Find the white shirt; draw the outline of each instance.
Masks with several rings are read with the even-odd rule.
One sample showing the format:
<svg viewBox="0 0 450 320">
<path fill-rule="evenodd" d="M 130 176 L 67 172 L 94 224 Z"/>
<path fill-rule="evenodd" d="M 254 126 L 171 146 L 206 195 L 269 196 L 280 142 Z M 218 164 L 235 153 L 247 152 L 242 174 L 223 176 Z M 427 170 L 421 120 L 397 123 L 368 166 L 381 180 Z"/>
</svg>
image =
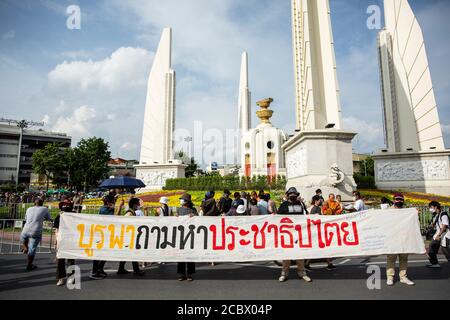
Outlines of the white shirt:
<svg viewBox="0 0 450 320">
<path fill-rule="evenodd" d="M 363 200 L 361 199 L 357 199 L 359 200 L 356 200 L 354 204 L 354 208 L 357 212 L 366 211 L 367 209 Z"/>
<path fill-rule="evenodd" d="M 136 210 L 135 213 L 136 216 L 145 216 L 144 212 L 141 210 Z"/>
<path fill-rule="evenodd" d="M 447 230 L 445 234 L 442 236 L 442 240 L 441 244 L 442 246 L 446 246 L 446 239 L 450 239 L 449 225 L 449 219 L 448 215 L 444 215 L 440 214 L 440 216 L 436 223 L 436 229 L 435 238 L 445 224 L 447 226 Z"/>
</svg>

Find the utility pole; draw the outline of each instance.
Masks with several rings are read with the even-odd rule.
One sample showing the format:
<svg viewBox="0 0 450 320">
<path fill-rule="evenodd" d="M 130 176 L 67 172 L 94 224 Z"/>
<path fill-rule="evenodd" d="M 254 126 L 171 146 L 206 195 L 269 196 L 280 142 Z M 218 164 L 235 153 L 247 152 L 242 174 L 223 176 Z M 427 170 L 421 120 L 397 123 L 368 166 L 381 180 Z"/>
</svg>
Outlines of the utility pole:
<svg viewBox="0 0 450 320">
<path fill-rule="evenodd" d="M 19 120 L 0 118 L 0 122 L 4 122 L 10 124 L 8 125 L 15 124 L 16 124 L 19 129 L 19 141 L 17 162 L 16 175 L 15 179 L 16 181 L 16 188 L 18 187 L 19 183 L 20 161 L 21 157 L 22 141 L 24 129 L 26 129 L 35 126 L 43 127 L 45 125 L 44 122 L 37 122 L 25 120 Z"/>
</svg>

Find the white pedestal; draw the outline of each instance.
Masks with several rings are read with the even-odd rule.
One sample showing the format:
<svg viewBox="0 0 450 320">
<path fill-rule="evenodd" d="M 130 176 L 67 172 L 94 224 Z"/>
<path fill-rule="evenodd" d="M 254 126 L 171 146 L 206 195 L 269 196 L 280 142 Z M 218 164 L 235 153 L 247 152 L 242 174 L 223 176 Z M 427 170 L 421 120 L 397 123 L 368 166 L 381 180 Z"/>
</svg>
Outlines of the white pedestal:
<svg viewBox="0 0 450 320">
<path fill-rule="evenodd" d="M 441 151 L 410 152 L 388 153 L 378 153 L 373 156 L 375 163 L 375 179 L 377 188 L 384 190 L 394 190 L 427 193 L 446 196 L 450 195 L 450 150 L 445 150 Z"/>
<path fill-rule="evenodd" d="M 181 178 L 185 178 L 185 170 L 187 166 L 182 164 L 172 164 L 167 164 L 141 165 L 136 165 L 136 178 L 142 180 L 146 184 L 145 188 L 140 189 L 141 192 L 162 190 L 165 185 L 167 179 Z"/>
<path fill-rule="evenodd" d="M 313 130 L 300 132 L 283 145 L 286 156 L 287 178 L 287 188 L 292 187 L 296 187 L 305 201 L 309 203 L 314 195 L 316 190 L 320 188 L 323 192 L 325 198 L 331 193 L 342 195 L 342 201 L 352 201 L 352 192 L 357 189 L 353 176 L 352 141 L 357 134 L 349 131 L 329 129 L 331 130 Z"/>
</svg>

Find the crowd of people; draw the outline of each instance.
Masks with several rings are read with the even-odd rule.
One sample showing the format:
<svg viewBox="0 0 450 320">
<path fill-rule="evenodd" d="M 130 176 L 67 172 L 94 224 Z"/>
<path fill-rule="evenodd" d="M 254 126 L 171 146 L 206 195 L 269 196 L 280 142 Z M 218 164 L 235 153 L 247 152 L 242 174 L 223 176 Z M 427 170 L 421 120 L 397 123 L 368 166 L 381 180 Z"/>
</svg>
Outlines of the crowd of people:
<svg viewBox="0 0 450 320">
<path fill-rule="evenodd" d="M 242 192 L 236 192 L 232 195 L 229 190 L 225 190 L 220 200 L 215 201 L 215 191 L 207 191 L 198 211 L 193 203 L 191 195 L 187 193 L 181 196 L 179 206 L 173 211 L 169 206 L 167 197 L 160 198 L 160 206 L 157 210 L 158 216 L 232 216 L 279 215 L 283 216 L 298 215 L 340 215 L 345 213 L 358 212 L 367 210 L 363 197 L 358 191 L 353 192 L 354 199 L 353 203 L 345 205 L 339 195 L 330 194 L 326 201 L 320 189 L 316 191 L 308 207 L 296 188 L 289 188 L 278 208 L 269 194 L 263 191 L 250 193 Z M 49 210 L 44 206 L 42 198 L 36 198 L 34 207 L 28 208 L 25 218 L 26 222 L 22 232 L 21 239 L 23 246 L 23 252 L 28 255 L 27 272 L 37 268 L 33 263 L 37 247 L 42 237 L 43 220 L 51 220 Z M 438 202 L 434 201 L 429 204 L 429 210 L 434 215 L 429 229 L 433 231 L 432 241 L 429 247 L 428 256 L 430 263 L 427 267 L 434 268 L 440 267 L 437 255 L 440 249 L 450 262 L 450 244 L 449 217 Z M 411 286 L 415 283 L 409 279 L 407 274 L 408 262 L 408 254 L 387 255 L 387 265 L 386 269 L 387 285 L 394 286 L 395 270 L 395 262 L 399 260 L 399 272 L 400 282 Z M 118 193 L 113 190 L 103 197 L 103 205 L 99 211 L 99 215 L 120 215 L 125 204 L 124 200 L 118 201 Z M 124 216 L 147 216 L 148 212 L 142 200 L 136 197 L 130 197 Z M 60 218 L 65 212 L 78 212 L 76 199 L 68 197 L 62 198 L 59 205 L 60 213 L 54 220 L 54 228 L 58 231 Z M 189 262 L 179 262 L 177 266 L 178 281 L 193 281 L 193 276 L 195 272 L 195 263 Z M 63 285 L 67 279 L 66 266 L 76 263 L 72 260 L 58 259 L 57 264 L 57 285 Z M 394 194 L 394 202 L 384 199 L 381 204 L 380 209 L 402 209 L 406 203 L 402 193 Z M 310 261 L 296 260 L 297 272 L 298 277 L 306 282 L 313 281 L 308 274 L 311 270 Z M 101 280 L 106 278 L 108 274 L 104 271 L 105 261 L 93 261 L 90 279 Z M 290 267 L 293 261 L 285 260 L 282 265 L 279 281 L 284 282 L 288 280 Z M 141 268 L 143 264 L 136 261 L 132 263 L 134 275 L 141 276 L 145 273 Z M 126 262 L 120 262 L 117 274 L 121 275 L 131 273 L 125 268 Z M 332 263 L 332 259 L 326 259 L 328 271 L 336 268 Z M 69 281 L 73 281 L 73 277 L 69 277 Z"/>
</svg>

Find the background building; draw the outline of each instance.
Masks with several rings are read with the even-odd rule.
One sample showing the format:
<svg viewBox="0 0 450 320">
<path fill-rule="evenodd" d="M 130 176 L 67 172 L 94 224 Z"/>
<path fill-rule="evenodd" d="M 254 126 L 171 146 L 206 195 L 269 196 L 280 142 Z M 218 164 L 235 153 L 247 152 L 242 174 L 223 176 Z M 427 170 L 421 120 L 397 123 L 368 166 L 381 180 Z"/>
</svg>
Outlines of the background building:
<svg viewBox="0 0 450 320">
<path fill-rule="evenodd" d="M 0 184 L 11 182 L 15 183 L 16 179 L 17 166 L 19 162 L 19 184 L 30 184 L 32 173 L 32 155 L 37 151 L 44 148 L 48 143 L 60 143 L 63 148 L 68 148 L 71 144 L 71 138 L 64 133 L 49 132 L 42 130 L 34 130 L 24 129 L 23 134 L 22 143 L 20 153 L 19 152 L 20 129 L 16 125 L 0 124 Z"/>
<path fill-rule="evenodd" d="M 136 170 L 135 165 L 139 164 L 139 161 L 135 160 L 126 160 L 121 158 L 117 158 L 115 159 L 111 159 L 108 163 L 108 167 L 110 170 L 108 174 L 110 176 L 128 176 L 135 177 L 136 175 Z"/>
</svg>

